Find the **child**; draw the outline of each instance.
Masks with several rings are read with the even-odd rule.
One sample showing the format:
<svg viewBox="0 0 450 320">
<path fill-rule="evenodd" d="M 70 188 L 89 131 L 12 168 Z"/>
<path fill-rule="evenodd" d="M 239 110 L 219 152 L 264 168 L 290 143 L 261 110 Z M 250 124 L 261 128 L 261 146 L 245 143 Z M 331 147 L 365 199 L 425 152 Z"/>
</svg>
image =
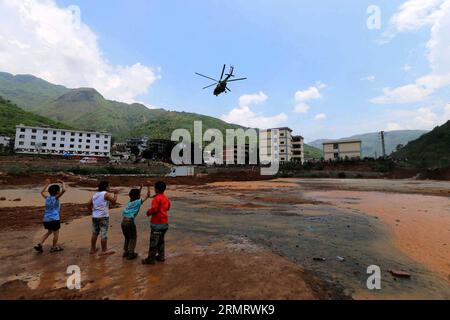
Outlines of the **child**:
<svg viewBox="0 0 450 320">
<path fill-rule="evenodd" d="M 101 245 L 102 251 L 99 255 L 110 255 L 116 253 L 113 251 L 108 249 L 107 243 L 109 226 L 109 205 L 117 203 L 119 190 L 110 190 L 108 181 L 101 181 L 98 186 L 98 192 L 93 195 L 88 204 L 89 209 L 92 213 L 92 233 L 90 254 L 95 254 L 97 251 L 97 239 L 100 234 L 101 240 Z"/>
<path fill-rule="evenodd" d="M 152 216 L 151 221 L 151 233 L 148 257 L 141 262 L 144 264 L 154 264 L 158 261 L 163 262 L 165 261 L 165 235 L 168 229 L 168 212 L 170 209 L 170 201 L 164 193 L 166 189 L 166 184 L 161 181 L 155 184 L 155 192 L 156 194 L 153 199 L 151 209 L 147 211 L 147 216 Z"/>
<path fill-rule="evenodd" d="M 123 220 L 121 226 L 124 237 L 125 237 L 123 257 L 129 260 L 137 259 L 138 255 L 135 251 L 136 244 L 137 238 L 137 234 L 135 222 L 135 218 L 138 214 L 142 205 L 150 196 L 150 186 L 147 187 L 147 193 L 141 200 L 141 193 L 144 185 L 141 185 L 140 189 L 133 189 L 129 192 L 129 196 L 130 200 L 127 205 L 122 214 L 123 216 Z"/>
<path fill-rule="evenodd" d="M 48 178 L 44 187 L 41 192 L 42 197 L 45 199 L 45 210 L 43 222 L 44 228 L 48 231 L 43 237 L 40 243 L 33 248 L 39 253 L 43 253 L 43 245 L 49 236 L 53 233 L 53 245 L 50 251 L 51 253 L 64 251 L 63 249 L 57 245 L 59 235 L 60 225 L 60 205 L 59 200 L 63 195 L 66 191 L 64 181 L 58 180 L 61 185 L 56 184 L 49 186 L 51 182 Z"/>
</svg>

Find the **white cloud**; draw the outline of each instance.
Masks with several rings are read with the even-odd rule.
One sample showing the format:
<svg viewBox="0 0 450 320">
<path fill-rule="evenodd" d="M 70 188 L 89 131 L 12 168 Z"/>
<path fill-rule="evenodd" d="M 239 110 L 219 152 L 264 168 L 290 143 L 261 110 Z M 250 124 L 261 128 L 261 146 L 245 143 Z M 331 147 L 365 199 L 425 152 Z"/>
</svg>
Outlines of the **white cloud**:
<svg viewBox="0 0 450 320">
<path fill-rule="evenodd" d="M 127 102 L 134 102 L 139 95 L 146 93 L 151 85 L 159 78 L 158 71 L 138 63 L 129 66 L 115 65 L 107 61 L 99 47 L 96 34 L 86 25 L 82 23 L 74 23 L 72 13 L 67 9 L 59 7 L 54 0 L 0 0 L 0 11 L 2 15 L 0 22 L 0 70 L 16 74 L 32 74 L 51 82 L 73 88 L 78 87 L 93 87 L 103 94 L 106 98 Z"/>
<path fill-rule="evenodd" d="M 310 107 L 306 102 L 314 100 L 317 100 L 322 98 L 321 90 L 326 89 L 326 85 L 318 81 L 315 86 L 311 86 L 307 89 L 305 90 L 300 90 L 296 92 L 294 97 L 295 101 L 295 103 L 294 112 L 299 113 L 306 113 L 309 111 Z"/>
<path fill-rule="evenodd" d="M 267 101 L 268 97 L 264 92 L 259 92 L 258 94 L 244 95 L 239 98 L 239 107 L 232 109 L 228 114 L 221 116 L 222 120 L 227 122 L 241 125 L 247 127 L 257 128 L 264 129 L 276 127 L 288 120 L 287 114 L 283 113 L 273 116 L 265 116 L 259 113 L 257 113 L 251 110 L 251 106 L 254 105 L 261 104 Z"/>
<path fill-rule="evenodd" d="M 314 86 L 312 86 L 307 89 L 308 90 L 301 91 L 297 91 L 295 94 L 295 99 L 297 102 L 301 102 L 306 101 L 320 99 L 322 96 L 318 88 Z"/>
<path fill-rule="evenodd" d="M 294 112 L 299 113 L 307 113 L 309 111 L 310 107 L 308 104 L 301 102 L 297 104 L 294 108 Z"/>
<path fill-rule="evenodd" d="M 412 67 L 410 65 L 406 64 L 403 66 L 403 70 L 406 72 L 408 72 L 412 70 Z"/>
<path fill-rule="evenodd" d="M 399 7 L 398 11 L 390 20 L 390 24 L 389 33 L 394 33 L 416 31 L 424 26 L 433 24 L 436 18 L 438 7 L 446 0 L 408 0 Z"/>
<path fill-rule="evenodd" d="M 324 113 L 320 113 L 316 115 L 314 119 L 317 121 L 323 120 L 327 118 L 327 115 Z"/>
<path fill-rule="evenodd" d="M 446 121 L 450 120 L 450 103 L 448 104 L 444 107 L 444 120 Z"/>
<path fill-rule="evenodd" d="M 400 128 L 407 129 L 414 130 L 412 129 L 431 130 L 436 126 L 442 124 L 443 119 L 436 114 L 436 111 L 429 107 L 422 107 L 415 109 L 397 109 L 389 110 L 388 113 L 389 118 L 394 120 L 394 121 Z"/>
<path fill-rule="evenodd" d="M 377 79 L 376 78 L 374 75 L 370 75 L 361 79 L 362 80 L 372 82 L 373 82 Z"/>
<path fill-rule="evenodd" d="M 431 35 L 427 45 L 427 57 L 431 71 L 428 75 L 423 76 L 417 79 L 414 83 L 405 85 L 395 88 L 386 88 L 382 90 L 384 94 L 372 99 L 372 103 L 378 104 L 401 103 L 413 103 L 422 101 L 440 89 L 450 86 L 450 61 L 448 58 L 450 54 L 450 0 L 408 0 L 400 8 L 399 12 L 391 19 L 391 28 L 398 32 L 414 31 L 419 29 L 424 26 L 431 25 Z"/>
<path fill-rule="evenodd" d="M 248 106 L 254 104 L 261 104 L 267 101 L 268 97 L 264 92 L 261 91 L 257 94 L 242 95 L 239 99 L 239 106 Z"/>
<path fill-rule="evenodd" d="M 389 122 L 391 123 L 388 123 L 385 130 L 388 131 L 392 131 L 401 130 L 403 129 L 401 125 L 397 123 L 393 122 Z"/>
</svg>

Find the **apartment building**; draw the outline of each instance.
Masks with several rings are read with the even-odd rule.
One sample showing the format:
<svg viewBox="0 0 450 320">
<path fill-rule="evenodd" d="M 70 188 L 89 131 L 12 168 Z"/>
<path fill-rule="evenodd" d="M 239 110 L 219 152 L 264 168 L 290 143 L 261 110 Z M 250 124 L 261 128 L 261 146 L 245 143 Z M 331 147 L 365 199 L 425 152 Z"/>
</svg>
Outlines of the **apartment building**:
<svg viewBox="0 0 450 320">
<path fill-rule="evenodd" d="M 15 153 L 32 154 L 36 154 L 63 155 L 68 154 L 81 156 L 110 157 L 111 145 L 111 134 L 103 132 L 80 131 L 60 129 L 45 127 L 36 127 L 21 125 L 16 126 Z"/>
<path fill-rule="evenodd" d="M 134 148 L 138 148 L 139 150 L 139 155 L 141 155 L 143 151 L 149 148 L 149 144 L 150 140 L 148 136 L 143 136 L 141 137 L 135 137 L 127 139 L 125 143 L 126 145 L 127 150 L 130 151 Z"/>
<path fill-rule="evenodd" d="M 293 130 L 287 127 L 283 127 L 279 128 L 276 128 L 260 131 L 260 152 L 261 160 L 263 163 L 265 158 L 271 159 L 272 146 L 274 152 L 278 152 L 278 157 L 280 164 L 293 161 L 304 163 L 304 138 L 301 136 L 293 136 L 292 134 Z"/>
<path fill-rule="evenodd" d="M 342 139 L 340 140 L 335 140 L 327 141 L 323 142 L 323 146 L 324 158 L 327 161 L 331 160 L 350 159 L 357 159 L 361 158 L 361 154 L 362 142 L 361 140 L 349 139 Z"/>
<path fill-rule="evenodd" d="M 303 164 L 305 160 L 304 153 L 304 139 L 302 136 L 298 135 L 299 136 L 293 136 L 292 139 L 292 144 L 293 148 L 292 149 L 292 161 L 301 163 Z"/>
<path fill-rule="evenodd" d="M 10 137 L 6 136 L 0 135 L 0 146 L 6 147 L 9 146 L 11 139 Z"/>
</svg>

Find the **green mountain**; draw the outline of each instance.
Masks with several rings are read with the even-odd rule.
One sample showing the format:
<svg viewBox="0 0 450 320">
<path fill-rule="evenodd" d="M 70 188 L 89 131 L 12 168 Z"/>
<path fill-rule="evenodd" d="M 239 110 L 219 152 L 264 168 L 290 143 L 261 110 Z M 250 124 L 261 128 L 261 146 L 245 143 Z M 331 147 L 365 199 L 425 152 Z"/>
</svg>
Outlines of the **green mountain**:
<svg viewBox="0 0 450 320">
<path fill-rule="evenodd" d="M 305 160 L 313 160 L 311 159 L 320 160 L 322 157 L 323 159 L 323 152 L 322 150 L 310 145 L 306 144 L 304 146 Z"/>
<path fill-rule="evenodd" d="M 55 127 L 56 128 L 70 129 L 72 128 L 66 125 L 32 113 L 24 110 L 18 107 L 14 104 L 0 96 L 0 135 L 6 135 L 12 137 L 15 135 L 16 125 L 21 124 L 33 126 L 43 126 L 43 125 Z"/>
<path fill-rule="evenodd" d="M 432 131 L 409 143 L 398 151 L 393 154 L 393 157 L 407 160 L 423 167 L 445 167 L 450 166 L 450 120 L 441 126 L 437 127 Z"/>
<path fill-rule="evenodd" d="M 13 75 L 8 73 L 0 72 L 0 96 L 1 96 L 12 101 L 21 108 L 27 110 L 31 110 L 37 106 L 43 105 L 55 99 L 63 94 L 68 92 L 70 90 L 63 86 L 55 85 L 31 75 Z"/>
<path fill-rule="evenodd" d="M 128 137 L 138 135 L 147 135 L 153 138 L 161 138 L 170 139 L 173 130 L 179 128 L 192 130 L 194 120 L 202 121 L 204 128 L 216 128 L 223 131 L 227 128 L 238 128 L 239 126 L 230 124 L 215 118 L 197 114 L 181 112 L 172 112 L 161 109 L 150 109 L 141 104 L 129 104 L 108 100 L 94 89 L 88 88 L 70 89 L 52 84 L 36 77 L 27 75 L 14 76 L 7 73 L 0 73 L 0 94 L 15 103 L 23 109 L 65 124 L 84 130 L 98 130 L 111 132 L 118 142 Z"/>
<path fill-rule="evenodd" d="M 405 146 L 407 143 L 416 139 L 429 131 L 417 130 L 400 130 L 398 131 L 390 131 L 385 133 L 385 140 L 386 152 L 388 156 L 395 151 L 399 145 Z M 344 138 L 346 139 L 358 139 L 362 141 L 362 157 L 378 157 L 382 156 L 381 138 L 379 133 L 369 133 L 365 134 L 356 135 L 349 137 Z M 328 139 L 321 139 L 308 143 L 311 145 L 322 150 L 322 143 Z"/>
</svg>

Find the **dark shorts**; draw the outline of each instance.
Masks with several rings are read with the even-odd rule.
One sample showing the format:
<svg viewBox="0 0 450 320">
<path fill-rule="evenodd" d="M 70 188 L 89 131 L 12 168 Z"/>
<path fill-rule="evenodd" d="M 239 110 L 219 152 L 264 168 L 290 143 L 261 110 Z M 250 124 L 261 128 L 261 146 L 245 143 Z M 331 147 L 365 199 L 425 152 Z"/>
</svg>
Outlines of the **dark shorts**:
<svg viewBox="0 0 450 320">
<path fill-rule="evenodd" d="M 44 228 L 49 231 L 56 231 L 60 230 L 60 222 L 58 219 L 57 221 L 53 221 L 43 222 Z"/>
</svg>

